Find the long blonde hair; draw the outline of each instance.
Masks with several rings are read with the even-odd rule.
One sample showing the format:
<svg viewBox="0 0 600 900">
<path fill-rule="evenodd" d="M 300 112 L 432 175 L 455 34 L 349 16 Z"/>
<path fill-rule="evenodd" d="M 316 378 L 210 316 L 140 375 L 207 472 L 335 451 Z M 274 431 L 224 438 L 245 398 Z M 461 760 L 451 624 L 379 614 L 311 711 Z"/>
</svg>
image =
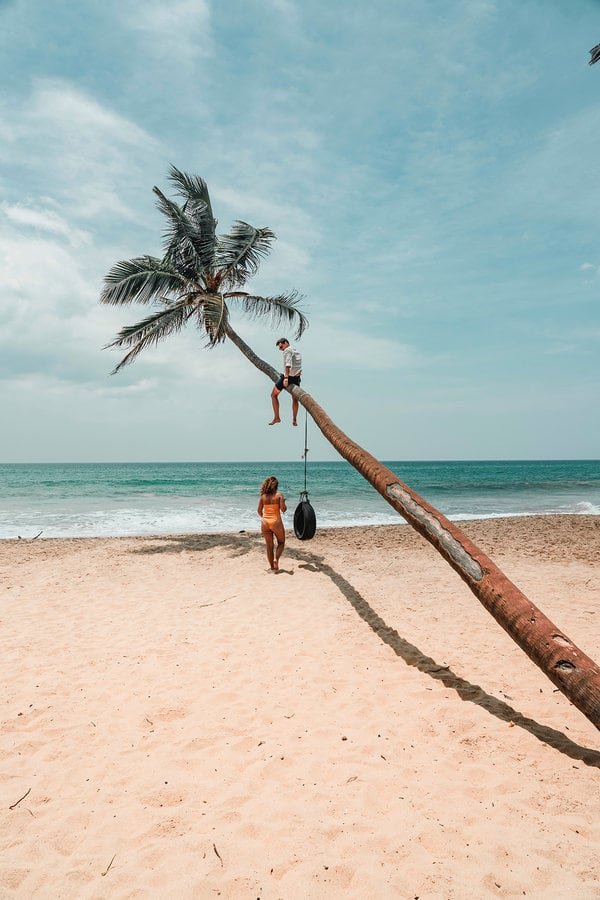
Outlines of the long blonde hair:
<svg viewBox="0 0 600 900">
<path fill-rule="evenodd" d="M 271 495 L 276 493 L 278 489 L 278 479 L 274 476 L 268 476 L 264 481 L 261 487 L 260 492 L 261 495 Z"/>
</svg>

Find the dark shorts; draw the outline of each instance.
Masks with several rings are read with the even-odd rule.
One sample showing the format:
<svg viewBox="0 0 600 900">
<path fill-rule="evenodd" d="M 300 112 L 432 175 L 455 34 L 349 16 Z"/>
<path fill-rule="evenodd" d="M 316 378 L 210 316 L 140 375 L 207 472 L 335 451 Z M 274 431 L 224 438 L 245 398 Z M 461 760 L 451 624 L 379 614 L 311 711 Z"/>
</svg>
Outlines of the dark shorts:
<svg viewBox="0 0 600 900">
<path fill-rule="evenodd" d="M 301 380 L 301 376 L 288 376 L 288 386 L 291 385 L 300 386 Z M 285 375 L 281 374 L 275 386 L 281 392 L 284 388 L 283 382 Z"/>
</svg>

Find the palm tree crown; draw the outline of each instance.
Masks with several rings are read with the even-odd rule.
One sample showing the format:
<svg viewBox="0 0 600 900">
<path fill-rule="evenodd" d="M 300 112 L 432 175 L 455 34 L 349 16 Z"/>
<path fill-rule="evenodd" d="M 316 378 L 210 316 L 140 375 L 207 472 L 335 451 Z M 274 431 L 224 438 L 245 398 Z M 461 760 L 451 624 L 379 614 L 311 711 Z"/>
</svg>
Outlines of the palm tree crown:
<svg viewBox="0 0 600 900">
<path fill-rule="evenodd" d="M 166 218 L 163 257 L 142 256 L 116 263 L 105 277 L 100 302 L 115 305 L 138 303 L 154 306 L 159 309 L 134 325 L 124 327 L 109 347 L 130 348 L 113 372 L 133 361 L 143 349 L 180 330 L 191 320 L 200 330 L 208 346 L 213 346 L 226 339 L 229 317 L 229 305 L 236 304 L 249 316 L 267 316 L 273 325 L 285 324 L 294 327 L 296 337 L 300 337 L 309 323 L 299 308 L 301 297 L 295 290 L 269 297 L 258 296 L 241 289 L 258 270 L 261 259 L 268 254 L 276 235 L 268 228 L 256 228 L 244 221 L 236 221 L 228 234 L 217 235 L 208 189 L 202 178 L 181 172 L 172 165 L 168 176 L 182 200 L 181 204 L 169 199 L 156 186 L 157 206 Z"/>
</svg>

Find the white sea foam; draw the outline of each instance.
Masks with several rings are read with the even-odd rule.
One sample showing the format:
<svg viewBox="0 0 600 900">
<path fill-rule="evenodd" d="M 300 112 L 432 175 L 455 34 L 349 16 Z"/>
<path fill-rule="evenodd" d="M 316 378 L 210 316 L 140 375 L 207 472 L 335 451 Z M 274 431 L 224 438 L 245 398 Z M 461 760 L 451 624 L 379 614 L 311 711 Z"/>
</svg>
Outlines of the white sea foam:
<svg viewBox="0 0 600 900">
<path fill-rule="evenodd" d="M 0 538 L 29 537 L 42 530 L 42 537 L 80 537 L 186 533 L 204 533 L 256 529 L 259 517 L 250 509 L 194 505 L 193 507 L 173 508 L 162 506 L 151 508 L 127 507 L 55 512 L 30 511 L 9 519 L 4 513 L 0 518 Z"/>
<path fill-rule="evenodd" d="M 30 538 L 42 531 L 41 538 L 101 537 L 170 534 L 257 531 L 260 525 L 257 514 L 252 508 L 242 504 L 230 505 L 213 503 L 179 507 L 162 505 L 151 508 L 142 508 L 134 506 L 53 512 L 38 510 L 22 511 L 15 518 L 3 512 L 0 516 L 0 538 Z M 314 503 L 319 528 L 364 527 L 378 525 L 405 525 L 405 520 L 391 509 L 373 509 L 360 514 L 325 503 Z M 446 517 L 455 522 L 475 520 L 550 514 L 600 515 L 600 507 L 591 503 L 581 502 L 568 509 L 519 512 L 510 511 L 489 513 L 477 512 L 451 514 Z M 292 529 L 294 504 L 290 502 L 290 509 L 283 519 L 287 528 Z"/>
<path fill-rule="evenodd" d="M 582 501 L 575 504 L 571 510 L 571 512 L 575 514 L 588 515 L 600 515 L 600 505 L 596 504 L 586 501 Z"/>
</svg>

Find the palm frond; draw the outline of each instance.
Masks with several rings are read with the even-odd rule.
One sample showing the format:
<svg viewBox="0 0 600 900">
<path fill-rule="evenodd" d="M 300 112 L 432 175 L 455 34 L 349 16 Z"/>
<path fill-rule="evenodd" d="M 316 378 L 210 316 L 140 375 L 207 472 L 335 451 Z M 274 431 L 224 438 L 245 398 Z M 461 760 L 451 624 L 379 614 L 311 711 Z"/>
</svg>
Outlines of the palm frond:
<svg viewBox="0 0 600 900">
<path fill-rule="evenodd" d="M 205 181 L 200 176 L 193 176 L 183 172 L 171 165 L 168 177 L 175 187 L 176 193 L 184 199 L 183 211 L 191 219 L 198 230 L 203 235 L 206 247 L 210 243 L 210 253 L 206 263 L 212 262 L 217 221 L 214 217 L 208 188 Z"/>
<path fill-rule="evenodd" d="M 202 301 L 197 308 L 197 319 L 199 328 L 204 331 L 207 337 L 207 344 L 211 347 L 226 340 L 227 327 L 229 320 L 229 312 L 222 294 L 203 294 Z"/>
<path fill-rule="evenodd" d="M 169 172 L 168 179 L 174 184 L 177 193 L 187 201 L 195 203 L 200 203 L 204 204 L 214 223 L 216 224 L 213 214 L 208 188 L 205 181 L 200 176 L 192 176 L 177 169 L 175 166 L 171 165 Z"/>
<path fill-rule="evenodd" d="M 232 286 L 244 284 L 248 278 L 256 274 L 262 258 L 268 254 L 276 235 L 268 228 L 258 229 L 243 221 L 236 221 L 229 234 L 218 236 L 215 255 L 215 264 L 221 274 L 221 279 L 223 286 Z"/>
<path fill-rule="evenodd" d="M 119 333 L 114 341 L 107 345 L 108 348 L 119 347 L 133 347 L 115 368 L 111 374 L 118 372 L 121 368 L 134 360 L 142 350 L 157 343 L 163 338 L 180 330 L 194 312 L 195 306 L 190 304 L 187 299 L 167 309 L 154 314 L 133 325 L 124 327 Z"/>
<path fill-rule="evenodd" d="M 289 325 L 295 329 L 295 337 L 299 339 L 308 326 L 308 319 L 298 307 L 304 298 L 297 291 L 293 290 L 287 293 L 271 297 L 264 297 L 250 294 L 240 291 L 227 292 L 223 296 L 228 300 L 238 300 L 244 312 L 252 318 L 263 317 L 268 318 L 273 326 L 280 325 Z"/>
<path fill-rule="evenodd" d="M 193 201 L 184 209 L 168 198 L 156 186 L 152 189 L 157 197 L 157 207 L 166 216 L 168 223 L 163 236 L 166 257 L 170 260 L 176 269 L 189 279 L 202 277 L 212 269 L 215 249 L 215 232 L 214 221 L 206 206 L 199 201 Z"/>
<path fill-rule="evenodd" d="M 181 291 L 185 281 L 170 265 L 168 261 L 148 256 L 144 256 L 118 262 L 110 270 L 104 278 L 105 286 L 100 295 L 100 301 L 106 304 L 117 305 L 135 302 L 146 304 L 166 295 Z"/>
<path fill-rule="evenodd" d="M 201 262 L 204 276 L 210 277 L 214 269 L 214 262 L 216 239 L 216 222 L 209 207 L 200 200 L 188 200 L 184 205 L 183 212 L 192 224 L 195 233 L 188 233 L 195 250 Z"/>
</svg>

